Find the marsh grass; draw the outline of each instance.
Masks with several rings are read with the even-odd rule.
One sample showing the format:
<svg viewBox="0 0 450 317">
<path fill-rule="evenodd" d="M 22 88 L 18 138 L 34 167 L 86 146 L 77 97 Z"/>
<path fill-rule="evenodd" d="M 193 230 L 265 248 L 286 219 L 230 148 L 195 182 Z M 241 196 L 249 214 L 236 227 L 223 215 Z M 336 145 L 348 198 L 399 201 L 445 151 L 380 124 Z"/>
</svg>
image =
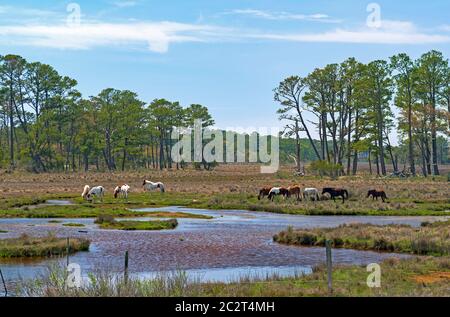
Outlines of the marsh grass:
<svg viewBox="0 0 450 317">
<path fill-rule="evenodd" d="M 47 273 L 40 277 L 20 283 L 17 292 L 20 296 L 45 297 L 167 297 L 175 296 L 212 297 L 272 297 L 303 296 L 330 296 L 327 287 L 327 269 L 323 266 L 316 266 L 310 275 L 298 274 L 291 277 L 282 277 L 275 275 L 258 278 L 244 275 L 228 283 L 206 282 L 191 278 L 183 271 L 157 274 L 153 279 L 142 279 L 131 277 L 126 281 L 123 275 L 100 271 L 88 274 L 88 278 L 80 288 L 69 288 L 66 282 L 67 274 L 64 268 L 60 267 L 51 268 Z M 390 258 L 380 263 L 382 273 L 381 288 L 369 288 L 366 283 L 368 274 L 365 266 L 335 266 L 333 270 L 333 296 L 449 296 L 448 287 L 449 280 L 445 278 L 437 279 L 424 279 L 427 275 L 440 273 L 444 276 L 450 276 L 450 257 L 437 258 L 431 257 L 414 257 L 407 259 Z"/>
<path fill-rule="evenodd" d="M 406 225 L 392 225 L 380 226 L 368 224 L 345 224 L 335 228 L 294 229 L 290 226 L 288 229 L 277 234 L 273 237 L 274 241 L 285 244 L 305 246 L 324 246 L 326 241 L 330 240 L 334 248 L 348 248 L 353 249 L 408 253 L 420 255 L 428 255 L 445 256 L 450 254 L 450 221 L 438 222 L 417 228 Z"/>
<path fill-rule="evenodd" d="M 178 221 L 175 219 L 164 220 L 142 221 L 136 221 L 124 220 L 118 221 L 114 219 L 111 215 L 99 215 L 94 222 L 94 223 L 98 224 L 100 229 L 106 229 L 129 230 L 164 230 L 175 229 L 178 225 Z"/>
<path fill-rule="evenodd" d="M 84 224 L 76 223 L 66 223 L 62 224 L 62 226 L 69 227 L 85 227 L 85 225 Z"/>
<path fill-rule="evenodd" d="M 42 257 L 61 256 L 67 254 L 67 242 L 66 238 L 58 238 L 51 234 L 45 237 L 31 237 L 23 233 L 19 238 L 0 239 L 0 258 L 34 257 Z M 88 239 L 71 238 L 69 241 L 69 253 L 74 253 L 80 251 L 88 251 L 90 243 Z"/>
</svg>

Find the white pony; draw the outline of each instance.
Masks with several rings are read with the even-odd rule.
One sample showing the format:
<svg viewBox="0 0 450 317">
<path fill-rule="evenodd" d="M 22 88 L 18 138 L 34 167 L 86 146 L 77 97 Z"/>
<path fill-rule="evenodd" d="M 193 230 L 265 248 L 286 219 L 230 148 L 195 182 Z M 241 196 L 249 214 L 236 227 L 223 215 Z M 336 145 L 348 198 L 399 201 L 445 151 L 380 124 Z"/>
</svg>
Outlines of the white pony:
<svg viewBox="0 0 450 317">
<path fill-rule="evenodd" d="M 85 185 L 84 188 L 84 189 L 81 195 L 82 199 L 86 199 L 88 194 L 90 190 L 90 186 L 89 185 Z"/>
<path fill-rule="evenodd" d="M 303 192 L 303 197 L 306 201 L 308 199 L 318 201 L 320 196 L 319 197 L 319 193 L 318 189 L 314 188 L 305 188 Z"/>
<path fill-rule="evenodd" d="M 130 190 L 130 186 L 126 184 L 125 184 L 121 186 L 117 186 L 114 190 L 114 198 L 117 198 L 120 194 L 120 197 L 125 199 L 128 200 L 128 194 Z"/>
<path fill-rule="evenodd" d="M 93 201 L 93 197 L 95 197 L 99 198 L 101 202 L 103 202 L 103 198 L 105 193 L 105 191 L 104 187 L 100 186 L 96 186 L 91 189 L 90 190 L 86 196 L 87 200 L 92 201 Z"/>
<path fill-rule="evenodd" d="M 144 191 L 152 191 L 158 189 L 163 193 L 165 192 L 165 187 L 163 183 L 161 182 L 156 182 L 156 183 L 146 180 L 145 179 L 142 186 L 144 187 Z"/>
</svg>

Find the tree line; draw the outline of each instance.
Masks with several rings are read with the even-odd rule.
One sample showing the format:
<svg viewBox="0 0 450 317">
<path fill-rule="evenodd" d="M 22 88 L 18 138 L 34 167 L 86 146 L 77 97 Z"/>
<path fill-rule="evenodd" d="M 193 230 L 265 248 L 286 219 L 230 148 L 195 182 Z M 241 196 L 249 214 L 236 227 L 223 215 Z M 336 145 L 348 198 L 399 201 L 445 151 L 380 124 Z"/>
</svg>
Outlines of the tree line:
<svg viewBox="0 0 450 317">
<path fill-rule="evenodd" d="M 136 93 L 127 90 L 105 89 L 96 96 L 86 98 L 76 89 L 77 81 L 69 77 L 60 75 L 52 66 L 36 62 L 29 62 L 20 56 L 14 55 L 0 56 L 0 167 L 11 169 L 18 167 L 24 167 L 33 172 L 90 170 L 91 166 L 98 170 L 124 170 L 128 168 L 172 168 L 171 149 L 171 134 L 174 127 L 191 127 L 195 120 L 200 120 L 205 127 L 215 124 L 207 108 L 197 103 L 184 108 L 177 102 L 173 102 L 163 99 L 157 99 L 148 104 L 140 100 Z"/>
<path fill-rule="evenodd" d="M 387 61 L 379 60 L 364 65 L 352 57 L 340 64 L 333 64 L 316 69 L 305 77 L 292 76 L 283 80 L 275 90 L 275 100 L 280 103 L 279 116 L 286 124 L 280 139 L 280 155 L 283 162 L 295 160 L 300 171 L 302 161 L 317 161 L 316 166 L 323 166 L 340 174 L 357 174 L 359 161 L 368 161 L 378 174 L 386 175 L 386 165 L 390 163 L 396 172 L 402 163 L 407 163 L 412 174 L 416 175 L 420 167 L 422 175 L 439 174 L 439 163 L 449 162 L 448 140 L 450 123 L 450 74 L 448 61 L 440 52 L 430 51 L 414 61 L 407 54 L 398 54 Z M 0 168 L 24 167 L 33 172 L 96 170 L 120 170 L 143 168 L 163 169 L 184 166 L 173 162 L 170 152 L 174 141 L 170 137 L 175 127 L 193 127 L 196 120 L 201 120 L 203 129 L 215 125 L 207 107 L 197 104 L 184 107 L 178 102 L 156 99 L 149 103 L 141 102 L 136 93 L 127 90 L 105 89 L 96 96 L 84 98 L 77 88 L 77 80 L 59 74 L 52 66 L 36 62 L 30 62 L 17 55 L 0 56 Z M 394 148 L 389 137 L 392 130 L 399 131 L 400 145 Z M 196 168 L 208 169 L 213 165 L 195 163 Z M 399 118 L 394 118 L 393 105 L 399 109 Z M 313 138 L 313 131 L 319 138 Z"/>
<path fill-rule="evenodd" d="M 409 172 L 415 176 L 418 172 L 418 163 L 423 175 L 439 175 L 439 162 L 448 161 L 448 138 L 450 134 L 450 70 L 449 63 L 442 53 L 434 50 L 424 54 L 416 60 L 403 53 L 393 56 L 388 60 L 378 60 L 364 64 L 352 57 L 339 64 L 329 64 L 322 68 L 317 68 L 305 77 L 291 76 L 282 81 L 274 91 L 274 98 L 280 105 L 278 111 L 279 119 L 285 122 L 284 135 L 293 138 L 296 144 L 295 155 L 299 170 L 301 159 L 301 133 L 305 134 L 314 153 L 315 159 L 328 166 L 338 174 L 356 175 L 360 154 L 367 152 L 371 170 L 373 165 L 378 175 L 386 175 L 389 161 L 395 173 L 400 170 L 400 157 L 406 147 L 406 162 Z M 398 130 L 400 144 L 398 148 L 393 146 L 390 137 L 392 130 Z M 399 109 L 397 121 L 393 111 L 394 106 Z M 319 135 L 319 140 L 313 139 L 313 131 Z"/>
</svg>

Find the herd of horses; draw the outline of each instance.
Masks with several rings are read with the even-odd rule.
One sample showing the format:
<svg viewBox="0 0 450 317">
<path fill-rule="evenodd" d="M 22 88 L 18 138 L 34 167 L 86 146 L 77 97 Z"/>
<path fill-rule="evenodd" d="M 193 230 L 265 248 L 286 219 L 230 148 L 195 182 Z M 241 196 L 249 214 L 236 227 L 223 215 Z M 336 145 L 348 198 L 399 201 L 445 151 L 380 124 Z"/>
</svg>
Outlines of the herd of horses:
<svg viewBox="0 0 450 317">
<path fill-rule="evenodd" d="M 88 201 L 93 201 L 95 197 L 102 202 L 106 191 L 103 186 L 96 186 L 91 188 L 89 185 L 85 185 L 83 191 L 81 195 L 82 198 Z M 147 192 L 155 190 L 160 190 L 163 194 L 165 191 L 165 185 L 161 182 L 155 182 L 144 180 L 142 186 L 144 191 Z M 116 186 L 113 193 L 115 198 L 119 197 L 128 200 L 128 196 L 131 189 L 131 187 L 127 184 Z"/>
<path fill-rule="evenodd" d="M 336 198 L 342 198 L 342 203 L 349 199 L 349 194 L 348 190 L 341 188 L 326 187 L 322 189 L 321 195 L 319 195 L 319 190 L 316 188 L 303 188 L 297 185 L 286 187 L 264 187 L 259 190 L 258 201 L 267 196 L 270 201 L 274 201 L 275 196 L 281 196 L 286 199 L 293 197 L 298 201 L 306 200 L 314 201 L 318 201 L 327 194 L 336 202 Z M 106 191 L 103 186 L 96 186 L 91 188 L 89 185 L 85 185 L 84 189 L 81 195 L 82 198 L 88 201 L 93 201 L 95 197 L 102 202 Z M 160 190 L 163 194 L 165 191 L 165 185 L 161 182 L 155 182 L 144 180 L 142 184 L 144 192 L 149 192 L 155 190 Z M 126 184 L 115 187 L 113 194 L 115 199 L 119 197 L 128 200 L 128 197 L 131 187 Z M 388 199 L 385 191 L 372 189 L 368 191 L 367 196 L 368 197 L 372 196 L 373 200 L 381 198 L 384 203 Z"/>
<path fill-rule="evenodd" d="M 342 202 L 343 204 L 347 198 L 348 201 L 349 195 L 348 190 L 342 188 L 338 188 L 328 187 L 322 189 L 321 195 L 319 195 L 319 190 L 316 188 L 306 188 L 302 189 L 298 184 L 293 186 L 285 187 L 264 187 L 259 190 L 258 201 L 267 196 L 269 200 L 273 201 L 275 196 L 281 196 L 285 199 L 293 197 L 298 201 L 304 200 L 319 201 L 327 193 L 330 197 L 330 198 L 336 201 L 336 198 L 342 198 Z M 381 198 L 384 203 L 387 198 L 385 191 L 372 189 L 368 191 L 367 196 L 368 197 L 372 196 L 372 200 L 378 200 L 381 196 Z"/>
</svg>

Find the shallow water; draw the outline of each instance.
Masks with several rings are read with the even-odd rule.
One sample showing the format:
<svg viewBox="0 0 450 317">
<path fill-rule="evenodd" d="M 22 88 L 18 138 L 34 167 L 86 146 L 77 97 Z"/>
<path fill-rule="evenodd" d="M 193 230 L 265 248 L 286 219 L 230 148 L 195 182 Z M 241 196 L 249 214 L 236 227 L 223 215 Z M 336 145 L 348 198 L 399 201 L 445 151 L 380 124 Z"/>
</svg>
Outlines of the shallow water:
<svg viewBox="0 0 450 317">
<path fill-rule="evenodd" d="M 137 209 L 136 212 L 151 211 L 168 211 L 210 215 L 214 219 L 178 219 L 180 225 L 174 230 L 152 231 L 135 231 L 101 230 L 93 223 L 94 219 L 58 219 L 61 223 L 49 223 L 50 219 L 0 219 L 0 229 L 9 232 L 0 234 L 0 238 L 16 237 L 24 233 L 34 236 L 42 236 L 52 232 L 62 237 L 86 237 L 92 241 L 90 252 L 80 252 L 71 256 L 70 261 L 81 265 L 83 274 L 100 269 L 120 273 L 123 269 L 125 251 L 129 251 L 129 274 L 145 277 L 152 276 L 158 272 L 180 270 L 186 270 L 190 275 L 205 281 L 212 280 L 226 282 L 244 275 L 265 275 L 275 273 L 285 276 L 300 272 L 309 273 L 312 267 L 325 261 L 325 250 L 321 248 L 306 248 L 276 244 L 272 240 L 273 235 L 290 225 L 296 228 L 331 227 L 346 223 L 405 224 L 419 226 L 421 222 L 447 219 L 443 217 L 387 217 L 365 216 L 301 216 L 234 210 L 204 210 L 179 207 Z M 0 259 L 0 266 L 6 279 L 11 282 L 24 278 L 31 278 L 45 271 L 49 264 L 57 262 L 65 263 L 66 259 L 8 261 Z M 333 249 L 333 264 L 364 264 L 379 262 L 388 257 L 405 257 L 405 255 L 338 249 Z M 63 227 L 62 223 L 81 223 L 86 227 Z"/>
</svg>

